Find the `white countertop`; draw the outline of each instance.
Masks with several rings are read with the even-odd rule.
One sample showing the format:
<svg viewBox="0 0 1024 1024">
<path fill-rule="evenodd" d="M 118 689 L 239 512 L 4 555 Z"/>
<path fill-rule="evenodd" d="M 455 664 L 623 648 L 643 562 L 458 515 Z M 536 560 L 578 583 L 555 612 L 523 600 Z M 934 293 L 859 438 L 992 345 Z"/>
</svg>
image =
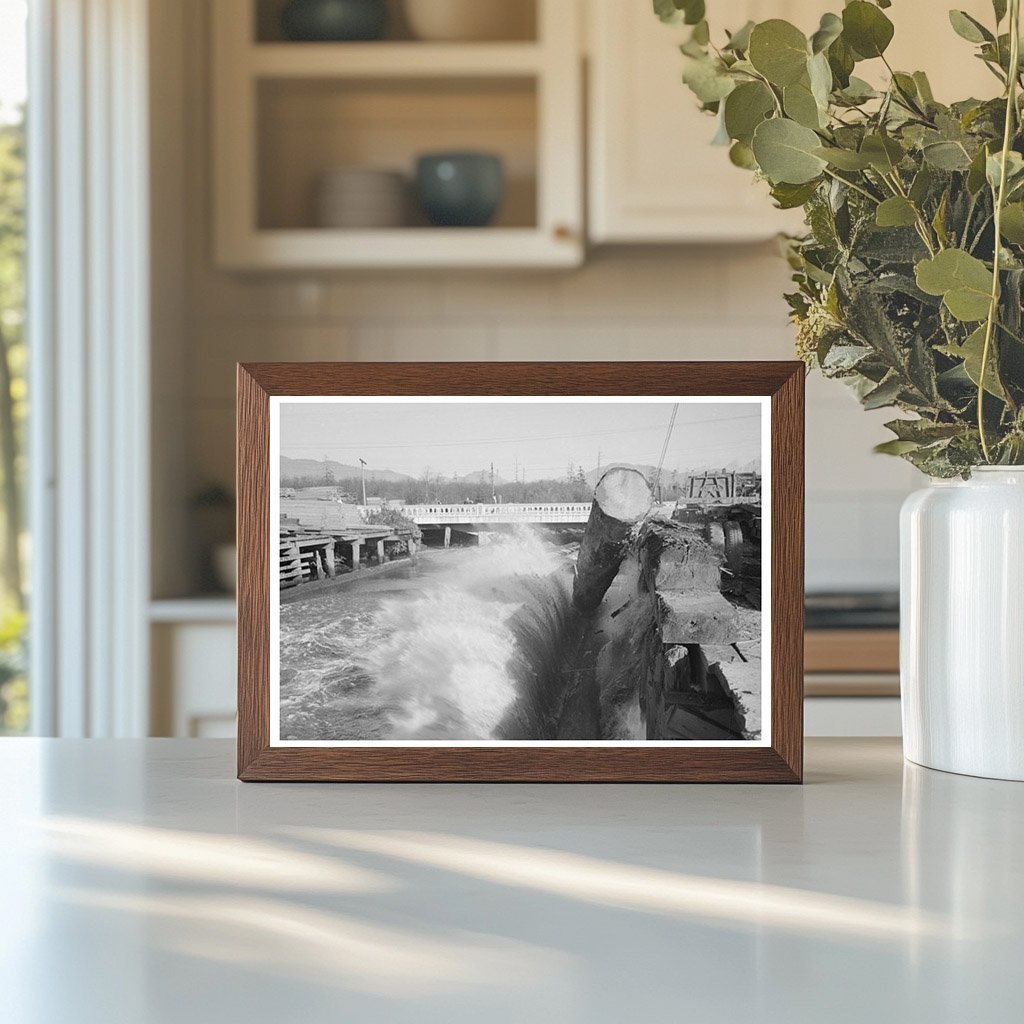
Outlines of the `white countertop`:
<svg viewBox="0 0 1024 1024">
<path fill-rule="evenodd" d="M 810 740 L 805 787 L 647 786 L 243 785 L 236 782 L 230 741 L 0 741 L 0 997 L 4 1024 L 162 1024 L 166 1022 L 494 1024 L 716 1022 L 928 1022 L 1016 1022 L 1024 1013 L 1024 785 L 945 775 L 902 763 L 897 740 Z"/>
</svg>

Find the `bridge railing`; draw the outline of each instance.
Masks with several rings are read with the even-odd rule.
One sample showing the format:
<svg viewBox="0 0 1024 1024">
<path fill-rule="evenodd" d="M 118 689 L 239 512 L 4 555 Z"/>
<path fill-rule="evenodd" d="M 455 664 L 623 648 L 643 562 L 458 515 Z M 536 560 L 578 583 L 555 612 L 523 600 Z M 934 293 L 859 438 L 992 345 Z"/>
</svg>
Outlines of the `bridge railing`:
<svg viewBox="0 0 1024 1024">
<path fill-rule="evenodd" d="M 590 514 L 591 502 L 565 503 L 509 503 L 495 504 L 473 503 L 430 503 L 402 506 L 395 510 L 418 524 L 486 523 L 491 522 L 509 523 L 520 522 L 529 523 L 585 522 Z M 360 512 L 367 513 L 374 511 L 372 507 L 360 505 Z"/>
</svg>

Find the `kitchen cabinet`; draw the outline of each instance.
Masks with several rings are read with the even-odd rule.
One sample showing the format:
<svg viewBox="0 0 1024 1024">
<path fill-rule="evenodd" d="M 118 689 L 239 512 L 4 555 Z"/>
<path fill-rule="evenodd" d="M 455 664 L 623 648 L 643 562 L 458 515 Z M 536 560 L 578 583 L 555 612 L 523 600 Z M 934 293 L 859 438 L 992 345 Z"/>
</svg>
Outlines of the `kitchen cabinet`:
<svg viewBox="0 0 1024 1024">
<path fill-rule="evenodd" d="M 582 67 L 578 3 L 564 0 L 534 0 L 533 38 L 477 42 L 426 42 L 413 39 L 398 18 L 395 36 L 373 42 L 294 42 L 283 39 L 277 26 L 278 0 L 219 0 L 211 6 L 213 111 L 212 116 L 214 249 L 217 266 L 231 270 L 427 267 L 534 267 L 578 265 L 583 257 Z M 411 183 L 417 157 L 426 151 L 490 151 L 502 157 L 506 180 L 505 198 L 493 225 L 479 228 L 431 227 L 410 198 L 403 226 L 346 228 L 320 226 L 313 198 L 324 175 L 340 167 L 399 172 Z"/>
<path fill-rule="evenodd" d="M 653 14 L 649 3 L 615 0 L 590 0 L 588 82 L 589 233 L 593 243 L 663 242 L 721 242 L 766 239 L 782 231 L 799 229 L 800 213 L 774 210 L 765 184 L 754 182 L 750 173 L 730 164 L 727 148 L 710 145 L 716 130 L 715 120 L 699 111 L 694 98 L 680 80 L 684 63 L 677 46 L 689 35 L 688 27 L 663 25 Z M 712 0 L 708 5 L 713 31 L 720 35 L 723 27 L 737 28 L 749 20 L 776 16 L 817 25 L 817 15 L 805 15 L 821 8 L 820 0 L 742 0 L 719 6 Z"/>
<path fill-rule="evenodd" d="M 219 738 L 235 736 L 236 698 L 236 655 L 235 602 L 230 596 L 153 601 L 150 607 L 152 676 L 151 716 L 150 731 L 152 735 L 185 738 Z"/>
<path fill-rule="evenodd" d="M 774 210 L 764 183 L 753 182 L 751 174 L 730 164 L 726 148 L 709 145 L 716 129 L 715 120 L 700 112 L 689 90 L 681 83 L 683 60 L 677 48 L 690 29 L 660 24 L 647 0 L 588 0 L 589 54 L 588 148 L 589 232 L 592 243 L 690 243 L 758 240 L 802 228 L 801 212 Z M 999 85 L 974 57 L 971 45 L 954 34 L 945 9 L 926 0 L 901 0 L 886 11 L 897 29 L 888 56 L 894 67 L 928 72 L 937 98 L 945 101 L 994 94 Z M 843 4 L 819 0 L 707 0 L 713 35 L 720 38 L 723 28 L 738 28 L 749 19 L 786 18 L 810 34 L 826 10 L 840 10 Z M 986 23 L 993 21 L 989 0 L 970 0 L 958 5 Z M 857 74 L 877 82 L 887 74 L 880 61 L 860 63 Z"/>
</svg>

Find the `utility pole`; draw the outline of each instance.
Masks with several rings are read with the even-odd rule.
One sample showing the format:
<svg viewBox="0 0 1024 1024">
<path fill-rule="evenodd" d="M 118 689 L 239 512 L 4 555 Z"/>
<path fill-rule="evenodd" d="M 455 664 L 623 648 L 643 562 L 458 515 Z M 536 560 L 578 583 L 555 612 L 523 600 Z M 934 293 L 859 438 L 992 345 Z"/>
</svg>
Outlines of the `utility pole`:
<svg viewBox="0 0 1024 1024">
<path fill-rule="evenodd" d="M 367 506 L 367 502 L 365 478 L 365 466 L 368 464 L 361 458 L 359 458 L 360 468 L 360 475 L 362 491 L 363 507 Z"/>
</svg>

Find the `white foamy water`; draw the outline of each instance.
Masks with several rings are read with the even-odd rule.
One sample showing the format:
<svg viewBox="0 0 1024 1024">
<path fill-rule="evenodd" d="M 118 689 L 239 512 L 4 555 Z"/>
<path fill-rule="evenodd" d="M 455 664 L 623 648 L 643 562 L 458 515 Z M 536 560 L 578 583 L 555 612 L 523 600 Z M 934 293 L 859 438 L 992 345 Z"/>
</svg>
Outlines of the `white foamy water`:
<svg viewBox="0 0 1024 1024">
<path fill-rule="evenodd" d="M 481 547 L 424 551 L 418 564 L 404 563 L 381 573 L 369 572 L 340 586 L 281 607 L 281 736 L 290 739 L 446 739 L 539 738 L 554 735 L 561 697 L 560 672 L 565 655 L 574 545 L 560 546 L 540 532 L 524 528 Z"/>
<path fill-rule="evenodd" d="M 519 702 L 521 715 L 533 720 L 539 713 L 537 688 L 543 685 L 537 663 L 538 644 L 545 647 L 558 639 L 553 635 L 568 604 L 571 571 L 566 554 L 528 529 L 490 545 L 458 553 L 458 583 L 447 581 L 410 600 L 408 595 L 382 601 L 376 620 L 388 638 L 359 658 L 360 664 L 376 682 L 382 697 L 395 710 L 390 715 L 393 738 L 441 738 L 485 739 L 496 736 Z"/>
</svg>

